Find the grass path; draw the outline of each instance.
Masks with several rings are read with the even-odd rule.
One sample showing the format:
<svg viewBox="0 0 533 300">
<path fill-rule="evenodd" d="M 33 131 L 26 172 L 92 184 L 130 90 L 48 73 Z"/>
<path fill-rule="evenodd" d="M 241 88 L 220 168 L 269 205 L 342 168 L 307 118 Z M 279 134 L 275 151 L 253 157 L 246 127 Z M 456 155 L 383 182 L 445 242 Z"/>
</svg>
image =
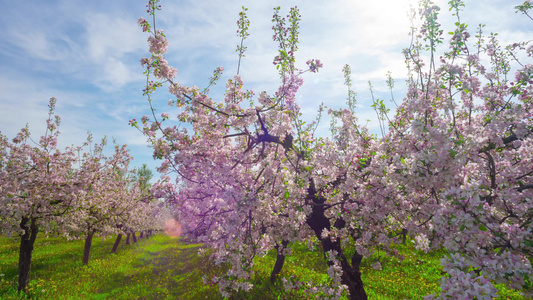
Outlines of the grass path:
<svg viewBox="0 0 533 300">
<path fill-rule="evenodd" d="M 33 299 L 204 299 L 221 299 L 216 286 L 203 285 L 202 276 L 211 277 L 221 269 L 197 254 L 202 245 L 188 243 L 162 235 L 156 235 L 131 245 L 120 244 L 117 254 L 109 253 L 115 239 L 94 239 L 89 266 L 82 266 L 83 241 L 66 241 L 61 238 L 38 238 L 34 251 L 31 279 L 27 296 Z M 399 246 L 399 251 L 405 253 L 405 259 L 400 263 L 396 260 L 388 258 L 378 252 L 369 259 L 363 261 L 362 272 L 366 290 L 370 299 L 419 299 L 423 296 L 437 291 L 441 275 L 441 269 L 438 264 L 442 253 L 425 254 L 413 252 L 408 246 Z M 293 283 L 313 281 L 314 283 L 327 282 L 326 267 L 320 250 L 310 251 L 303 245 L 293 245 L 293 256 L 288 256 L 281 275 Z M 251 292 L 234 294 L 232 299 L 316 299 L 316 297 L 308 297 L 300 290 L 286 292 L 281 287 L 281 283 L 272 286 L 268 280 L 276 256 L 272 254 L 256 260 L 255 274 L 251 280 L 255 287 Z M 16 283 L 18 252 L 18 244 L 12 239 L 0 237 L 0 299 L 25 299 L 16 293 Z M 523 300 L 518 293 L 500 288 L 501 299 Z M 370 265 L 379 260 L 384 270 L 374 270 Z"/>
<path fill-rule="evenodd" d="M 209 265 L 208 261 L 197 256 L 197 252 L 201 245 L 184 243 L 161 234 L 146 239 L 142 239 L 137 243 L 130 245 L 121 244 L 116 254 L 109 253 L 114 241 L 112 238 L 104 241 L 94 239 L 89 266 L 82 266 L 81 261 L 83 250 L 83 241 L 64 241 L 64 239 L 54 238 L 37 240 L 34 251 L 30 285 L 28 289 L 28 297 L 38 299 L 219 299 L 216 288 L 203 285 L 201 276 L 215 271 L 214 267 Z M 14 243 L 12 239 L 0 238 L 0 275 L 0 299 L 21 299 L 15 291 L 16 285 L 18 244 Z"/>
</svg>

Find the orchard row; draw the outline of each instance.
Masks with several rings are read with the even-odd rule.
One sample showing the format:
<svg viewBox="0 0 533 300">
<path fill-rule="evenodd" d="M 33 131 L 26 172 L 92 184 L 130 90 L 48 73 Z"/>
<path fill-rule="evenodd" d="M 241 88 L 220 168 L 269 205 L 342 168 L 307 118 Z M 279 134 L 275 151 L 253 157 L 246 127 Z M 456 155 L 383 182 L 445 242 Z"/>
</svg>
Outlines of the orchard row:
<svg viewBox="0 0 533 300">
<path fill-rule="evenodd" d="M 91 135 L 82 146 L 59 149 L 58 144 L 60 118 L 54 112 L 56 98 L 51 98 L 49 104 L 49 113 L 46 126 L 46 132 L 37 143 L 31 139 L 28 127 L 22 129 L 11 142 L 7 137 L 0 136 L 0 233 L 20 238 L 18 290 L 25 291 L 29 283 L 33 248 L 39 232 L 57 234 L 69 238 L 85 238 L 83 263 L 88 265 L 92 239 L 95 234 L 104 235 L 118 234 L 117 245 L 123 233 L 135 237 L 135 232 L 150 232 L 151 230 L 164 228 L 164 219 L 168 215 L 164 204 L 154 198 L 148 182 L 150 173 L 144 168 L 137 172 L 128 166 L 132 158 L 128 153 L 126 145 L 114 145 L 113 155 L 105 156 L 104 150 L 107 143 L 105 137 L 100 144 L 93 143 Z"/>
</svg>

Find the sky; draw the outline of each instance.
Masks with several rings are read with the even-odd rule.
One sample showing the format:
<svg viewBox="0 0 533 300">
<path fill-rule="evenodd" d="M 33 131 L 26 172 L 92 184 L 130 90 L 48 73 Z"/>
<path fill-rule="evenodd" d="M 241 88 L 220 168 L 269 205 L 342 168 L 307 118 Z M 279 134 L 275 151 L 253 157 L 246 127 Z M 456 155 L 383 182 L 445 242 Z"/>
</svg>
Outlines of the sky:
<svg viewBox="0 0 533 300">
<path fill-rule="evenodd" d="M 96 142 L 105 136 L 119 144 L 127 144 L 134 159 L 132 166 L 138 167 L 145 163 L 154 171 L 158 163 L 152 159 L 152 151 L 141 133 L 128 125 L 129 120 L 150 114 L 148 103 L 142 92 L 146 79 L 139 61 L 148 55 L 147 36 L 137 24 L 139 17 L 147 17 L 145 0 L 34 0 L 16 1 L 0 0 L 2 9 L 0 39 L 0 132 L 12 139 L 27 123 L 35 141 L 44 133 L 49 97 L 57 97 L 56 113 L 62 118 L 60 146 L 82 145 L 90 130 Z M 390 94 L 385 83 L 387 72 L 391 72 L 395 82 L 394 96 L 397 101 L 404 98 L 406 70 L 401 50 L 409 46 L 411 21 L 408 16 L 411 7 L 418 8 L 417 0 L 329 0 L 273 1 L 161 0 L 162 10 L 157 13 L 157 28 L 163 28 L 169 40 L 167 59 L 178 71 L 177 80 L 186 85 L 205 88 L 214 69 L 221 66 L 226 70 L 217 86 L 211 89 L 210 97 L 223 100 L 225 81 L 236 73 L 238 58 L 235 49 L 240 41 L 236 34 L 238 14 L 244 5 L 250 20 L 250 36 L 244 43 L 248 48 L 240 72 L 246 89 L 273 94 L 279 83 L 278 74 L 272 61 L 277 52 L 276 43 L 272 41 L 272 15 L 274 7 L 280 6 L 284 16 L 292 6 L 298 6 L 302 17 L 296 65 L 304 69 L 307 59 L 320 59 L 325 66 L 316 74 L 303 74 L 304 84 L 297 97 L 305 119 L 314 120 L 319 103 L 336 108 L 344 106 L 347 93 L 341 68 L 348 63 L 352 69 L 353 89 L 357 92 L 358 116 L 374 132 L 379 132 L 367 82 L 372 82 L 377 97 L 390 104 Z M 503 45 L 533 39 L 533 22 L 513 9 L 523 0 L 467 0 L 460 21 L 468 23 L 472 37 L 478 24 L 485 23 L 484 33 L 497 32 Z M 176 115 L 166 104 L 171 97 L 164 88 L 153 96 L 159 113 L 166 112 Z M 444 32 L 453 31 L 454 20 L 447 8 L 447 1 L 434 1 L 440 6 Z M 322 122 L 319 132 L 327 134 L 328 122 Z"/>
</svg>

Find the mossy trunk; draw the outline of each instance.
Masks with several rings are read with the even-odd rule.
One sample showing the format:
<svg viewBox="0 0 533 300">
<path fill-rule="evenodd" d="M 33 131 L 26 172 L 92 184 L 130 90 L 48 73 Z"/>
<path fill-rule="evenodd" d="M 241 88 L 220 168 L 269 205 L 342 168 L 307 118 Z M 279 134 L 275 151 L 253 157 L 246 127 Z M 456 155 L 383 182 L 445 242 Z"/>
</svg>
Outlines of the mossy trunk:
<svg viewBox="0 0 533 300">
<path fill-rule="evenodd" d="M 20 226 L 24 233 L 21 237 L 21 240 L 19 253 L 18 276 L 18 292 L 26 292 L 29 283 L 32 260 L 32 254 L 34 246 L 35 241 L 37 237 L 38 231 L 38 226 L 36 223 L 37 219 L 35 218 L 22 217 L 19 227 Z"/>
</svg>

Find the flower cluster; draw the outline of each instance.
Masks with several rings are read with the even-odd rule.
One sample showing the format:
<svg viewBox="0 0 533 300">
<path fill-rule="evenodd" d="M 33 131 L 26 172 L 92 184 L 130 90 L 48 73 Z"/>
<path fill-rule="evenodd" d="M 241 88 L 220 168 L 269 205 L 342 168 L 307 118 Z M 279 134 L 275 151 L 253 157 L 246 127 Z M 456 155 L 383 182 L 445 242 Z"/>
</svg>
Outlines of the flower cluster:
<svg viewBox="0 0 533 300">
<path fill-rule="evenodd" d="M 450 270 L 448 274 L 451 277 L 442 278 L 441 290 L 442 290 L 440 297 L 445 299 L 449 298 L 456 299 L 479 299 L 488 300 L 498 298 L 497 290 L 492 285 L 490 281 L 482 276 L 477 276 L 473 274 L 473 272 L 466 273 L 456 270 Z M 430 295 L 423 298 L 427 300 L 435 299 L 434 295 Z"/>
<path fill-rule="evenodd" d="M 318 72 L 318 69 L 323 67 L 323 65 L 320 60 L 316 59 L 310 59 L 312 60 L 308 60 L 306 63 L 308 66 L 310 71 L 314 73 Z"/>
<path fill-rule="evenodd" d="M 151 53 L 156 55 L 161 54 L 165 54 L 167 50 L 166 49 L 168 45 L 168 41 L 165 36 L 163 32 L 163 30 L 159 30 L 159 31 L 154 34 L 156 35 L 148 37 L 148 42 L 150 46 L 150 51 Z"/>
<path fill-rule="evenodd" d="M 144 33 L 145 32 L 150 32 L 151 26 L 146 20 L 146 19 L 141 17 L 138 21 L 138 25 L 142 27 Z"/>
</svg>

